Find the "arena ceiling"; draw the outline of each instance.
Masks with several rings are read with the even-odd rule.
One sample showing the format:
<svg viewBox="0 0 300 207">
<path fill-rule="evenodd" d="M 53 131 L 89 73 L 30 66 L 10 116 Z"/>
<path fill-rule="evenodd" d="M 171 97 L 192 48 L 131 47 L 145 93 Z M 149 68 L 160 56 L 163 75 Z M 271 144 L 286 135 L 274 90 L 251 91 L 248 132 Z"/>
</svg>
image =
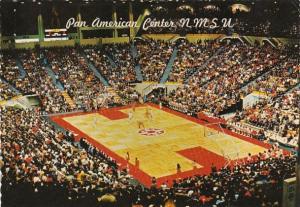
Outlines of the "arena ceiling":
<svg viewBox="0 0 300 207">
<path fill-rule="evenodd" d="M 133 2 L 142 2 L 157 3 L 176 2 L 193 2 L 191 3 L 198 2 L 213 2 L 217 3 L 221 2 L 236 3 L 243 3 L 262 2 L 266 2 L 265 0 L 45 0 L 2 0 L 2 2 L 12 2 L 19 3 L 34 2 L 38 3 L 49 2 L 55 2 L 59 3 L 59 2 L 78 3 L 92 3 L 99 2 L 97 3 L 104 2 L 120 3 Z M 274 3 L 277 3 L 284 2 L 284 0 L 273 0 Z M 269 1 L 267 2 L 272 2 L 273 1 Z"/>
</svg>

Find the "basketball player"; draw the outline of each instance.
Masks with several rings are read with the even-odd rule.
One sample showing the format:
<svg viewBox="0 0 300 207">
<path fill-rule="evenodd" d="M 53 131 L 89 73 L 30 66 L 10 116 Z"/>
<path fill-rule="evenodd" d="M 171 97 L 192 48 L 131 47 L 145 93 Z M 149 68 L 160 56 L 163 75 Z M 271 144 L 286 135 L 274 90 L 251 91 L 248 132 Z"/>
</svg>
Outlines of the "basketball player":
<svg viewBox="0 0 300 207">
<path fill-rule="evenodd" d="M 159 102 L 159 108 L 162 109 L 162 102 Z"/>
<path fill-rule="evenodd" d="M 129 152 L 126 152 L 126 159 L 128 163 L 130 161 L 130 157 Z"/>
<path fill-rule="evenodd" d="M 135 165 L 138 169 L 139 167 L 139 160 L 136 156 L 135 158 Z"/>
<path fill-rule="evenodd" d="M 151 109 L 147 107 L 146 109 L 145 116 L 148 120 L 152 119 L 153 117 L 152 116 Z"/>
<path fill-rule="evenodd" d="M 132 111 L 135 112 L 136 105 L 135 101 L 132 106 Z"/>
<path fill-rule="evenodd" d="M 139 130 L 140 129 L 144 129 L 145 127 L 143 122 L 141 121 L 137 121 L 138 125 Z"/>
<path fill-rule="evenodd" d="M 131 111 L 129 111 L 128 116 L 130 122 L 133 118 L 133 112 Z"/>
<path fill-rule="evenodd" d="M 97 123 L 98 121 L 97 116 L 94 116 L 93 123 L 95 129 L 97 127 Z"/>
<path fill-rule="evenodd" d="M 140 104 L 143 104 L 144 102 L 142 97 L 140 96 L 138 100 Z"/>
<path fill-rule="evenodd" d="M 177 173 L 181 173 L 181 166 L 178 162 L 176 166 L 177 172 Z"/>
</svg>

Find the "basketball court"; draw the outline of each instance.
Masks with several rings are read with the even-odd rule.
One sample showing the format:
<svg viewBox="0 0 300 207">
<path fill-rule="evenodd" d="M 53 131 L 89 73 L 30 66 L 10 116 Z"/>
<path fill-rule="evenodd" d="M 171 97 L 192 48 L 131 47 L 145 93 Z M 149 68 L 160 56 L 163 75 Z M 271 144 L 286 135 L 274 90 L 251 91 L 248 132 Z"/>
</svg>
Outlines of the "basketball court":
<svg viewBox="0 0 300 207">
<path fill-rule="evenodd" d="M 253 139 L 236 134 L 227 130 L 221 130 L 218 124 L 208 124 L 197 119 L 166 108 L 159 109 L 156 105 L 150 104 L 148 105 L 140 105 L 133 110 L 131 106 L 105 109 L 96 112 L 82 113 L 76 113 L 52 117 L 52 120 L 61 126 L 74 132 L 79 137 L 84 137 L 101 150 L 114 158 L 123 166 L 128 166 L 131 174 L 146 185 L 150 184 L 151 177 L 156 177 L 160 183 L 165 182 L 171 182 L 172 179 L 185 177 L 197 174 L 202 174 L 209 173 L 212 162 L 219 168 L 229 160 L 240 160 L 248 156 L 248 153 L 255 155 L 266 150 L 268 145 Z M 136 166 L 135 158 L 139 159 L 139 165 Z M 147 111 L 152 115 L 150 117 L 146 115 Z M 178 163 L 181 166 L 179 171 L 177 167 Z M 129 155 L 129 164 L 128 162 L 127 151 Z"/>
</svg>

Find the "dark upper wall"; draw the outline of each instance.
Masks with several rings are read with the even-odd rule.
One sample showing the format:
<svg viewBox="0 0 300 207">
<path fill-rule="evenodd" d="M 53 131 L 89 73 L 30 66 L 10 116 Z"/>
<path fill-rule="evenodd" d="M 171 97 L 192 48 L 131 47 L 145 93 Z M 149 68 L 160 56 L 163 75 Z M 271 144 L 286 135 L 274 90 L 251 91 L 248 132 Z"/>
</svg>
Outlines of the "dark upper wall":
<svg viewBox="0 0 300 207">
<path fill-rule="evenodd" d="M 172 19 L 189 16 L 187 12 L 179 12 L 175 9 L 182 4 L 190 5 L 195 11 L 193 17 L 233 17 L 248 25 L 244 32 L 240 29 L 235 32 L 247 35 L 261 35 L 259 29 L 253 30 L 254 27 L 264 27 L 265 21 L 271 21 L 271 27 L 268 36 L 289 36 L 294 25 L 298 24 L 297 8 L 292 4 L 293 0 L 272 0 L 264 1 L 242 0 L 238 1 L 232 0 L 224 1 L 216 0 L 206 1 L 186 0 L 185 2 L 173 0 L 172 2 L 166 1 L 160 1 L 143 0 L 143 2 L 133 0 L 133 13 L 135 21 L 141 13 L 147 8 L 152 12 L 152 17 L 159 19 L 163 18 Z M 128 2 L 125 2 L 109 0 L 88 1 L 89 3 L 83 0 L 59 0 L 46 1 L 36 0 L 14 0 L 15 2 L 4 0 L 1 4 L 1 14 L 2 36 L 21 35 L 26 35 L 37 34 L 37 17 L 41 12 L 44 22 L 44 28 L 65 27 L 66 21 L 71 17 L 75 17 L 80 10 L 83 19 L 90 23 L 94 18 L 99 17 L 104 20 L 112 20 L 112 6 L 114 3 L 119 19 L 120 17 L 124 20 L 128 20 Z M 247 13 L 241 13 L 233 15 L 228 8 L 231 4 L 242 2 L 251 8 L 251 12 Z M 179 32 L 188 33 L 208 33 L 205 31 L 190 30 L 184 31 L 170 31 L 164 30 L 146 31 L 153 33 Z M 207 12 L 202 8 L 209 4 L 213 4 L 219 7 L 221 11 L 213 12 Z M 110 31 L 106 35 L 104 31 L 91 32 L 91 37 L 97 33 L 103 33 L 104 36 L 111 36 Z M 159 5 L 167 10 L 160 12 L 154 11 Z M 77 32 L 74 28 L 68 32 Z M 211 31 L 215 33 L 220 31 Z M 146 32 L 141 31 L 141 34 Z"/>
</svg>

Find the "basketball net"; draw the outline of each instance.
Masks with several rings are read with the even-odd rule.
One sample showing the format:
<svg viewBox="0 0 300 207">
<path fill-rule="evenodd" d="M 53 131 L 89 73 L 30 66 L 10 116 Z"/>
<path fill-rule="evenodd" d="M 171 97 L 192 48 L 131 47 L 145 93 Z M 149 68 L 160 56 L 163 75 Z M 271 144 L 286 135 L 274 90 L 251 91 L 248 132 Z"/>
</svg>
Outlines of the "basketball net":
<svg viewBox="0 0 300 207">
<path fill-rule="evenodd" d="M 240 150 L 237 146 L 237 145 L 231 137 L 225 133 L 224 128 L 220 125 L 223 123 L 219 122 L 215 122 L 217 123 L 210 123 L 203 125 L 203 136 L 204 138 L 212 140 L 218 148 L 225 159 L 226 160 L 224 168 L 225 167 L 226 167 L 236 160 L 238 160 L 240 155 Z M 228 149 L 228 146 L 230 146 L 230 149 Z"/>
</svg>

